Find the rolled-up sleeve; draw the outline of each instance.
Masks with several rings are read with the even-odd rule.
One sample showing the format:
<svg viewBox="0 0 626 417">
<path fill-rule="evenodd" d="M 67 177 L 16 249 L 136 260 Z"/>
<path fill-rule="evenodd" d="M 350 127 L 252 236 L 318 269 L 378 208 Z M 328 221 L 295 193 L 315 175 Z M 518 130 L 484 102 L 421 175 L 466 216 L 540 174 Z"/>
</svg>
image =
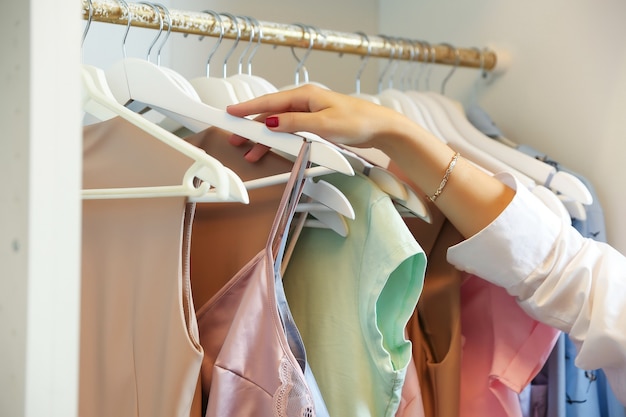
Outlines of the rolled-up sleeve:
<svg viewBox="0 0 626 417">
<path fill-rule="evenodd" d="M 603 368 L 618 398 L 626 405 L 626 257 L 607 244 L 582 237 L 569 223 L 563 221 L 509 174 L 499 174 L 496 178 L 516 190 L 516 195 L 506 209 L 482 231 L 448 250 L 448 261 L 459 269 L 476 275 L 506 289 L 512 295 L 516 297 L 521 307 L 534 318 L 568 333 L 578 349 L 576 365 L 584 369 Z"/>
</svg>

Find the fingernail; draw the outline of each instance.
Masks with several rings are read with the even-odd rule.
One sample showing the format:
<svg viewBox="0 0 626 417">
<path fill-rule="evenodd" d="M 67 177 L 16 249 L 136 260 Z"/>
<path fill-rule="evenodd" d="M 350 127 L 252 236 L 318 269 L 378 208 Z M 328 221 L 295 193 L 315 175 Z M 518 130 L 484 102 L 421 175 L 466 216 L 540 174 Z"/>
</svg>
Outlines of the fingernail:
<svg viewBox="0 0 626 417">
<path fill-rule="evenodd" d="M 265 123 L 267 127 L 271 127 L 274 128 L 279 126 L 279 121 L 278 117 L 274 116 L 273 116 L 266 118 Z"/>
</svg>

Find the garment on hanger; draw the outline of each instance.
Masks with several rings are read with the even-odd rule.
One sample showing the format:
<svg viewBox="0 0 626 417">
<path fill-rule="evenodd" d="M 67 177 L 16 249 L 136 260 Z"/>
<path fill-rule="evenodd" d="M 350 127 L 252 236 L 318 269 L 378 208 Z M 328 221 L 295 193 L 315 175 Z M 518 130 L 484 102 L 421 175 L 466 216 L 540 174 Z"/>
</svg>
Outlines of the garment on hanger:
<svg viewBox="0 0 626 417">
<path fill-rule="evenodd" d="M 463 337 L 463 358 L 461 366 L 461 417 L 488 416 L 496 417 L 521 417 L 521 408 L 518 394 L 524 389 L 539 372 L 546 361 L 560 333 L 558 330 L 539 322 L 527 315 L 510 295 L 503 289 L 474 275 L 465 273 L 461 287 L 461 325 Z"/>
<path fill-rule="evenodd" d="M 193 218 L 193 204 L 188 204 L 185 197 L 83 200 L 82 252 L 80 382 L 79 415 L 86 417 L 133 416 L 158 417 L 178 417 L 199 416 L 200 410 L 196 394 L 202 356 L 189 282 L 189 241 L 190 225 Z M 88 188 L 139 187 L 159 186 L 179 180 L 188 167 L 190 159 L 149 135 L 144 131 L 120 118 L 85 127 L 83 143 L 83 184 Z"/>
<path fill-rule="evenodd" d="M 404 383 L 402 389 L 400 402 L 396 412 L 395 417 L 426 417 L 425 414 L 424 407 L 419 378 L 412 354 L 408 365 Z M 407 339 L 409 338 L 407 334 Z"/>
<path fill-rule="evenodd" d="M 291 220 L 302 191 L 303 173 L 307 163 L 310 144 L 303 141 L 303 148 L 294 165 L 292 173 L 283 195 L 265 247 L 197 312 L 201 343 L 204 348 L 204 356 L 202 368 L 202 388 L 206 403 L 206 417 L 237 416 L 292 416 L 327 415 L 324 403 L 307 363 L 302 342 L 290 316 L 289 308 L 284 297 L 278 259 L 282 256 Z"/>
<path fill-rule="evenodd" d="M 561 390 L 562 397 L 558 399 L 564 406 L 566 411 L 563 415 L 569 417 L 590 417 L 594 416 L 621 417 L 626 416 L 626 410 L 616 398 L 601 369 L 591 370 L 580 369 L 574 364 L 575 348 L 568 335 L 563 335 L 564 348 L 560 358 L 556 357 L 551 359 L 563 365 L 560 370 L 565 376 L 562 382 L 567 385 Z M 521 151 L 552 165 L 558 170 L 568 172 L 577 177 L 586 185 L 592 194 L 593 200 L 592 204 L 585 206 L 586 215 L 584 220 L 572 218 L 572 224 L 583 236 L 606 243 L 606 232 L 603 208 L 591 182 L 580 174 L 573 171 L 563 166 L 545 154 L 527 145 L 520 144 L 516 147 Z"/>
<path fill-rule="evenodd" d="M 265 247 L 286 184 L 278 184 L 258 189 L 249 190 L 249 204 L 233 203 L 197 203 L 194 219 L 191 249 L 191 271 L 192 293 L 196 307 L 201 308 L 212 297 L 256 255 Z M 292 171 L 294 163 L 274 153 L 269 153 L 253 164 L 244 159 L 244 154 L 252 147 L 252 143 L 238 147 L 228 144 L 229 133 L 218 129 L 208 129 L 199 133 L 185 136 L 186 140 L 217 158 L 230 168 L 244 181 Z"/>
<path fill-rule="evenodd" d="M 308 357 L 331 415 L 370 416 L 393 416 L 398 408 L 407 366 L 410 360 L 410 343 L 404 337 L 405 325 L 413 311 L 421 290 L 426 259 L 423 252 L 407 228 L 388 195 L 380 190 L 371 180 L 362 175 L 348 176 L 334 174 L 323 177 L 346 195 L 355 209 L 355 219 L 349 222 L 350 234 L 344 238 L 324 229 L 304 229 L 301 233 L 285 274 L 285 289 L 294 317 L 306 346 Z"/>
<path fill-rule="evenodd" d="M 626 263 L 623 256 L 610 246 L 590 239 L 581 239 L 580 233 L 565 222 L 561 222 L 509 174 L 501 174 L 498 179 L 516 191 L 515 197 L 495 221 L 471 238 L 449 249 L 448 260 L 506 289 L 529 314 L 545 323 L 568 333 L 577 348 L 576 363 L 578 367 L 591 369 L 602 368 L 616 396 L 622 404 L 626 404 L 626 375 L 621 369 L 626 357 L 624 339 L 611 330 L 615 324 L 623 321 L 623 310 L 615 306 L 621 306 L 626 292 L 626 282 L 605 271 L 623 271 Z M 493 253 L 493 263 L 476 262 L 477 251 Z M 565 269 L 576 275 L 576 279 L 562 280 Z M 507 270 L 511 275 L 501 276 L 501 270 Z"/>
<path fill-rule="evenodd" d="M 461 347 L 460 290 L 460 273 L 444 260 L 447 248 L 461 239 L 460 234 L 433 205 L 433 224 L 429 225 L 409 218 L 405 219 L 410 230 L 427 254 L 428 261 L 422 294 L 412 317 L 407 326 L 408 336 L 412 343 L 412 352 L 419 379 L 425 415 L 435 417 L 458 417 L 460 410 L 459 398 L 460 394 Z"/>
</svg>

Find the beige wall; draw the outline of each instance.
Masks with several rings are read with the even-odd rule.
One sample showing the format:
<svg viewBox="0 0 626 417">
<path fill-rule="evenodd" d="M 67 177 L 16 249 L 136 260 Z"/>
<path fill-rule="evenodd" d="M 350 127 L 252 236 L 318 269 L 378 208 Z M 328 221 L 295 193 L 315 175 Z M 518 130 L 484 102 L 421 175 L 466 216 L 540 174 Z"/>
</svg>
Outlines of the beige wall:
<svg viewBox="0 0 626 417">
<path fill-rule="evenodd" d="M 399 0 L 380 0 L 380 30 L 384 33 L 395 32 L 399 35 L 471 47 L 492 45 L 507 50 L 511 58 L 510 69 L 480 91 L 480 102 L 507 136 L 519 143 L 525 143 L 543 151 L 589 179 L 596 189 L 605 212 L 609 242 L 626 254 L 626 219 L 623 211 L 626 206 L 626 173 L 623 160 L 626 149 L 626 30 L 626 3 L 619 0 L 609 0 L 601 2 L 540 1 L 502 2 L 491 0 L 477 0 L 462 2 L 449 0 L 408 2 Z M 447 84 L 446 93 L 463 101 L 468 97 L 477 74 L 473 71 L 459 71 Z M 442 71 L 433 75 L 433 80 L 441 80 Z"/>
</svg>

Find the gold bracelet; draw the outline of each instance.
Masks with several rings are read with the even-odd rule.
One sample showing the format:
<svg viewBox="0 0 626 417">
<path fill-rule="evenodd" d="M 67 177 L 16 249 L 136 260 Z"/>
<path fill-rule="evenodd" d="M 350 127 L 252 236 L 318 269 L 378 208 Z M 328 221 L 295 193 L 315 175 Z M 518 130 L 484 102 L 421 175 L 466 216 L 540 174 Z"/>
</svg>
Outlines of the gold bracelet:
<svg viewBox="0 0 626 417">
<path fill-rule="evenodd" d="M 446 170 L 439 186 L 433 195 L 428 197 L 430 201 L 434 203 L 443 191 L 449 179 L 449 177 L 455 166 L 460 156 L 460 154 L 458 151 L 452 158 Z"/>
</svg>

